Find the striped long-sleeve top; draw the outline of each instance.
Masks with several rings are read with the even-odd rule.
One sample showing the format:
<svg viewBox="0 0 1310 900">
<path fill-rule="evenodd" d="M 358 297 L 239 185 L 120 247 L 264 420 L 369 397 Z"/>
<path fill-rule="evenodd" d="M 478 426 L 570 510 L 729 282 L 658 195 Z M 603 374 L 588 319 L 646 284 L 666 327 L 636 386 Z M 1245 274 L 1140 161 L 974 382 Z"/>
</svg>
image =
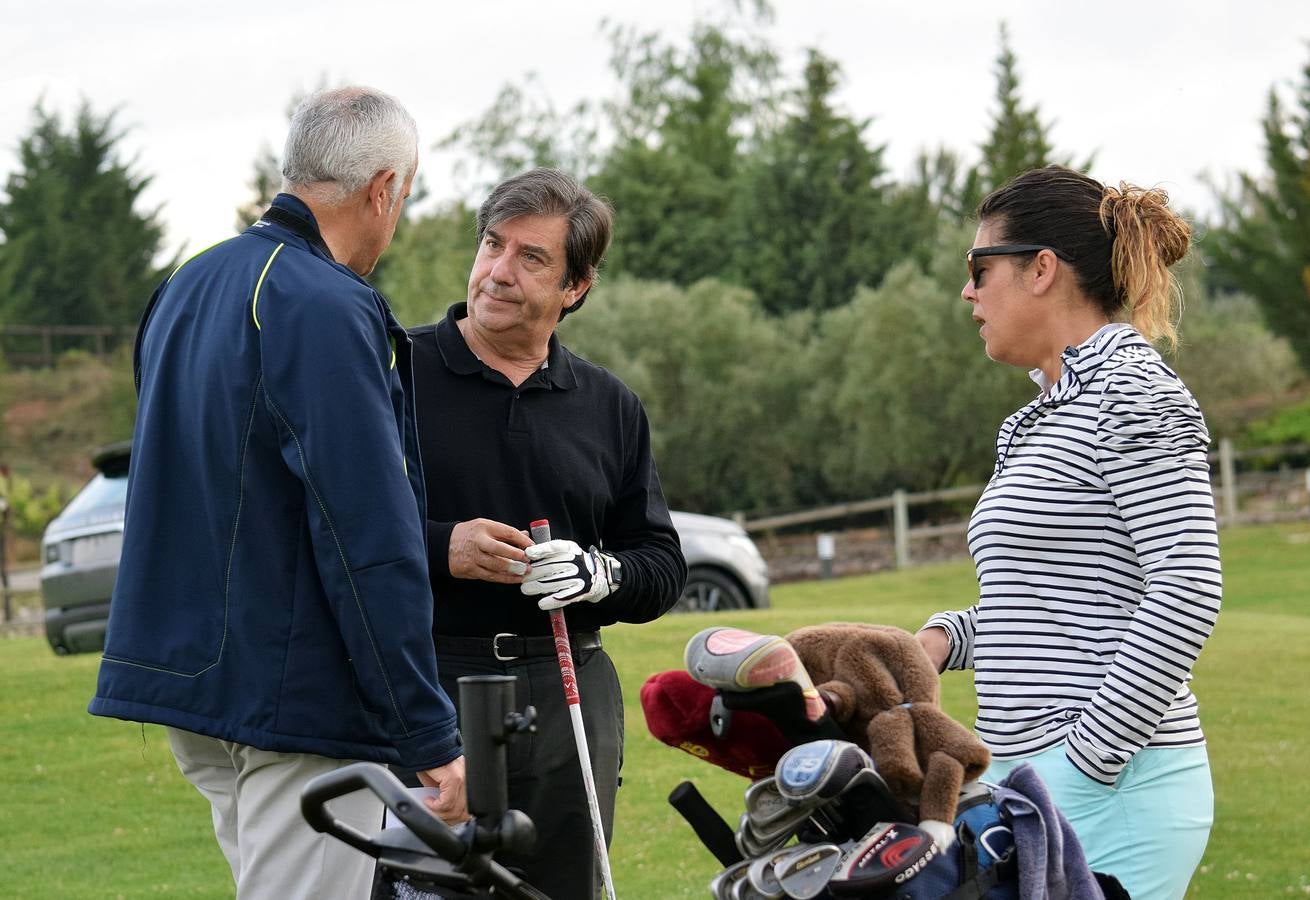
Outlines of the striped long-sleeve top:
<svg viewBox="0 0 1310 900">
<path fill-rule="evenodd" d="M 1133 754 L 1143 747 L 1175 747 L 1205 743 L 1190 682 L 1192 666 L 1215 623 L 1221 600 L 1220 560 L 1207 457 L 1209 434 L 1193 396 L 1157 353 L 1132 327 L 1111 323 L 1078 347 L 1065 349 L 1061 379 L 1005 421 L 998 435 L 995 471 L 971 517 L 968 539 L 980 586 L 980 600 L 970 609 L 936 614 L 925 625 L 945 628 L 951 643 L 948 669 L 974 668 L 979 707 L 976 730 L 998 759 L 1012 759 L 1035 754 L 1064 741 L 1070 761 L 1090 778 L 1111 785 Z"/>
</svg>

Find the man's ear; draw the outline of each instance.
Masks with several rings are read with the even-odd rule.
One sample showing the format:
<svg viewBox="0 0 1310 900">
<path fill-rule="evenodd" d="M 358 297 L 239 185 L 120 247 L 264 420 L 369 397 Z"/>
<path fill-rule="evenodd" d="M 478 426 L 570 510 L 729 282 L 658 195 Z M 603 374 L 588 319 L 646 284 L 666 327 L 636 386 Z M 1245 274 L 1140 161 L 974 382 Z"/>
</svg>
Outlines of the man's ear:
<svg viewBox="0 0 1310 900">
<path fill-rule="evenodd" d="M 567 301 L 564 307 L 565 311 L 570 311 L 584 300 L 592 285 L 593 278 L 584 278 L 576 282 L 565 290 L 568 297 Z"/>
<path fill-rule="evenodd" d="M 384 169 L 375 174 L 368 184 L 366 200 L 368 206 L 373 213 L 380 216 L 387 214 L 391 208 L 391 199 L 399 183 L 399 176 L 395 169 Z"/>
</svg>

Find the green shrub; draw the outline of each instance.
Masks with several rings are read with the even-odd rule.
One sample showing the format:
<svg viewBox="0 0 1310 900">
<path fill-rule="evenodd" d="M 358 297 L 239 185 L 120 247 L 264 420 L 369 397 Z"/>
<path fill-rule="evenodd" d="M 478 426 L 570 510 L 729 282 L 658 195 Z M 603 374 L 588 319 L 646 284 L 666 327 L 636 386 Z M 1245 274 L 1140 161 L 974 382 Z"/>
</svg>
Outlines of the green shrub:
<svg viewBox="0 0 1310 900">
<path fill-rule="evenodd" d="M 42 489 L 33 484 L 30 480 L 20 475 L 11 474 L 7 477 L 0 475 L 0 497 L 4 497 L 9 505 L 9 522 L 15 533 L 21 537 L 39 539 L 49 521 L 55 517 L 77 491 L 75 486 L 65 482 L 54 482 Z"/>
<path fill-rule="evenodd" d="M 1263 322 L 1254 301 L 1240 295 L 1216 297 L 1187 284 L 1187 306 L 1180 324 L 1180 345 L 1170 361 L 1196 397 L 1214 438 L 1239 435 L 1250 421 L 1283 403 L 1299 377 L 1297 360 L 1288 341 L 1271 333 Z"/>
<path fill-rule="evenodd" d="M 1310 444 L 1310 396 L 1298 403 L 1286 407 L 1267 417 L 1251 424 L 1247 429 L 1242 443 L 1252 447 L 1275 446 L 1298 444 Z"/>
</svg>

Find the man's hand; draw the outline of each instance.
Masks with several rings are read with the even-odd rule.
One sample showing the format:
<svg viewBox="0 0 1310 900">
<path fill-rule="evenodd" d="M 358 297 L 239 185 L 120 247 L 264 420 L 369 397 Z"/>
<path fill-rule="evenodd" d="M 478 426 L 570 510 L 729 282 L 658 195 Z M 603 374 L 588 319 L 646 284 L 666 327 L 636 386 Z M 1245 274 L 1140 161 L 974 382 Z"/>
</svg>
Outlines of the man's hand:
<svg viewBox="0 0 1310 900">
<path fill-rule="evenodd" d="M 529 558 L 522 551 L 532 545 L 530 538 L 522 531 L 505 524 L 487 519 L 480 518 L 457 523 L 451 533 L 448 554 L 448 564 L 451 575 L 457 578 L 469 579 L 508 584 L 518 584 L 522 582 Z"/>
<path fill-rule="evenodd" d="M 436 788 L 440 791 L 436 798 L 424 798 L 424 802 L 428 809 L 449 825 L 456 825 L 469 819 L 467 805 L 465 779 L 465 761 L 463 756 L 459 756 L 444 766 L 417 772 L 418 779 L 423 786 Z"/>
<path fill-rule="evenodd" d="M 539 609 L 554 610 L 578 601 L 597 602 L 612 593 L 619 583 L 620 563 L 616 558 L 595 548 L 583 551 L 577 543 L 567 540 L 553 540 L 528 546 L 525 552 L 532 565 L 521 585 L 521 592 L 528 596 L 549 595 L 538 601 Z"/>
<path fill-rule="evenodd" d="M 918 631 L 916 637 L 936 669 L 940 673 L 944 670 L 951 651 L 949 636 L 945 629 L 938 625 Z"/>
</svg>

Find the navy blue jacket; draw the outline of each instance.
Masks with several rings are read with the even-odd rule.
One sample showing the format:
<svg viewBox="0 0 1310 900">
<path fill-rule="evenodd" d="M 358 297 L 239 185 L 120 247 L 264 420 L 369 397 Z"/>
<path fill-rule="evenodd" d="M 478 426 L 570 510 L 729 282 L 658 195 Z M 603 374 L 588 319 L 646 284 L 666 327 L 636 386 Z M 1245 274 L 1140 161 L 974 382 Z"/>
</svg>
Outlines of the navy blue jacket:
<svg viewBox="0 0 1310 900">
<path fill-rule="evenodd" d="M 460 753 L 453 705 L 439 687 L 431 630 L 433 607 L 426 569 L 424 490 L 412 401 L 411 344 L 380 295 L 350 269 L 333 262 L 308 208 L 296 198 L 280 194 L 260 223 L 186 262 L 157 290 L 141 322 L 136 361 L 139 399 L 128 488 L 124 541 L 92 714 L 164 724 L 264 749 L 427 768 L 446 763 Z"/>
</svg>

